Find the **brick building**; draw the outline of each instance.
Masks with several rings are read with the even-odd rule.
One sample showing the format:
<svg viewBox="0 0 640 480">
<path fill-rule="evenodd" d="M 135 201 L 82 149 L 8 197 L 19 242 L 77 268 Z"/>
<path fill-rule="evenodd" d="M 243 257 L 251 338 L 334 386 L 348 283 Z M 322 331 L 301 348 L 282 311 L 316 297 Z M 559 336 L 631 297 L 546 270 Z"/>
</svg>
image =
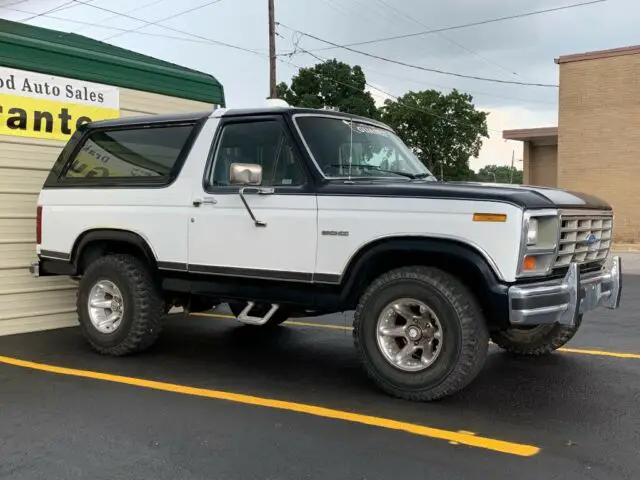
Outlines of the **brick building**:
<svg viewBox="0 0 640 480">
<path fill-rule="evenodd" d="M 503 131 L 503 138 L 523 142 L 523 157 L 524 183 L 587 192 L 603 198 L 614 206 L 616 215 L 615 241 L 619 243 L 640 243 L 640 197 L 637 193 L 637 186 L 640 179 L 640 98 L 637 93 L 640 86 L 640 46 L 562 56 L 555 60 L 559 67 L 559 104 L 558 127 L 511 130 Z"/>
</svg>

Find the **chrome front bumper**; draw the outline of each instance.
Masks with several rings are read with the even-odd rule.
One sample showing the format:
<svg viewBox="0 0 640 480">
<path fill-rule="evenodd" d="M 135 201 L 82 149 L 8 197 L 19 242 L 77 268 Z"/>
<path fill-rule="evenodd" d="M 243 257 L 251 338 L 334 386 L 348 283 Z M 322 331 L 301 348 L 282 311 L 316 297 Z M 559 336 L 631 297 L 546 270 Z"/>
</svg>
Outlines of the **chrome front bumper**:
<svg viewBox="0 0 640 480">
<path fill-rule="evenodd" d="M 611 309 L 615 309 L 619 307 L 622 289 L 621 260 L 620 256 L 614 256 L 604 269 L 595 273 L 581 274 L 577 263 L 571 264 L 567 273 L 563 279 L 554 281 L 511 286 L 508 292 L 510 311 L 509 315 L 510 323 L 514 326 L 537 325 L 557 322 L 563 325 L 571 326 L 575 325 L 577 318 L 582 314 L 602 306 Z"/>
</svg>

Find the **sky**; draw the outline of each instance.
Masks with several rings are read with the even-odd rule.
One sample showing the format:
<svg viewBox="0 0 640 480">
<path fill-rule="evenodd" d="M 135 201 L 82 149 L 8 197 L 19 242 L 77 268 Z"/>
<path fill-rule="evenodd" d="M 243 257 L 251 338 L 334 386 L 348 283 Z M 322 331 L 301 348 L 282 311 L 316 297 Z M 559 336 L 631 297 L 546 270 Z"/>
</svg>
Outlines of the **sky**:
<svg viewBox="0 0 640 480">
<path fill-rule="evenodd" d="M 278 23 L 277 52 L 282 53 L 277 64 L 278 81 L 289 82 L 300 66 L 311 66 L 319 61 L 301 49 L 312 51 L 323 58 L 334 58 L 363 68 L 373 96 L 379 104 L 391 95 L 399 96 L 411 90 L 437 89 L 447 93 L 453 88 L 470 93 L 477 108 L 488 112 L 489 139 L 485 139 L 479 159 L 471 159 L 471 167 L 477 170 L 487 164 L 507 165 L 514 154 L 517 167 L 522 156 L 522 143 L 502 140 L 503 129 L 553 126 L 557 124 L 557 87 L 526 86 L 469 79 L 411 68 L 337 48 L 304 35 L 308 34 L 340 45 L 477 22 L 583 2 L 587 0 L 368 0 L 275 0 L 275 16 Z M 211 74 L 224 85 L 227 107 L 253 107 L 263 105 L 268 94 L 268 0 L 80 0 L 0 0 L 0 17 L 29 24 L 83 35 Z M 558 66 L 553 62 L 558 56 L 637 44 L 637 21 L 640 16 L 640 3 L 633 0 L 605 0 L 598 3 L 554 12 L 354 47 L 365 52 L 405 63 L 466 75 L 519 82 L 558 85 Z"/>
</svg>

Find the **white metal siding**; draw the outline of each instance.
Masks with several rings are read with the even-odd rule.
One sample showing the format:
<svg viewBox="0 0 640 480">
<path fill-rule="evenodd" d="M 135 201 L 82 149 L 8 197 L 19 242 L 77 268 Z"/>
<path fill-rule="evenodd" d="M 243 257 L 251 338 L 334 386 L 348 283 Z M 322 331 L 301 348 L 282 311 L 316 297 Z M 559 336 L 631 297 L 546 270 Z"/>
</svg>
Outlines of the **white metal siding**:
<svg viewBox="0 0 640 480">
<path fill-rule="evenodd" d="M 28 267 L 35 257 L 35 219 L 37 198 L 43 181 L 65 143 L 61 142 L 6 136 L 0 136 L 0 335 L 4 335 L 57 328 L 76 324 L 75 303 L 75 283 L 68 278 L 56 277 L 33 279 L 28 272 Z M 120 94 L 121 116 L 127 116 L 211 110 L 212 106 L 208 104 L 121 88 Z"/>
</svg>

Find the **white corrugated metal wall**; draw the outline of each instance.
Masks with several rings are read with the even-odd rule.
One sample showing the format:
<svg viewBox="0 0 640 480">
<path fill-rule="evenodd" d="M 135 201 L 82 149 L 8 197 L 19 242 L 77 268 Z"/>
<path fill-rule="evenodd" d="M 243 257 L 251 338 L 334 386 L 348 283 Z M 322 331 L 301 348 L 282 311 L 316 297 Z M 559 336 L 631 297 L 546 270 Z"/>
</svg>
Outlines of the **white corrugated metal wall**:
<svg viewBox="0 0 640 480">
<path fill-rule="evenodd" d="M 76 324 L 75 303 L 75 283 L 67 278 L 32 278 L 28 272 L 29 264 L 35 259 L 35 220 L 37 197 L 46 176 L 64 145 L 60 142 L 8 136 L 0 136 L 0 335 L 57 328 Z M 210 110 L 213 106 L 209 104 L 127 89 L 120 89 L 121 116 L 128 116 Z"/>
</svg>

